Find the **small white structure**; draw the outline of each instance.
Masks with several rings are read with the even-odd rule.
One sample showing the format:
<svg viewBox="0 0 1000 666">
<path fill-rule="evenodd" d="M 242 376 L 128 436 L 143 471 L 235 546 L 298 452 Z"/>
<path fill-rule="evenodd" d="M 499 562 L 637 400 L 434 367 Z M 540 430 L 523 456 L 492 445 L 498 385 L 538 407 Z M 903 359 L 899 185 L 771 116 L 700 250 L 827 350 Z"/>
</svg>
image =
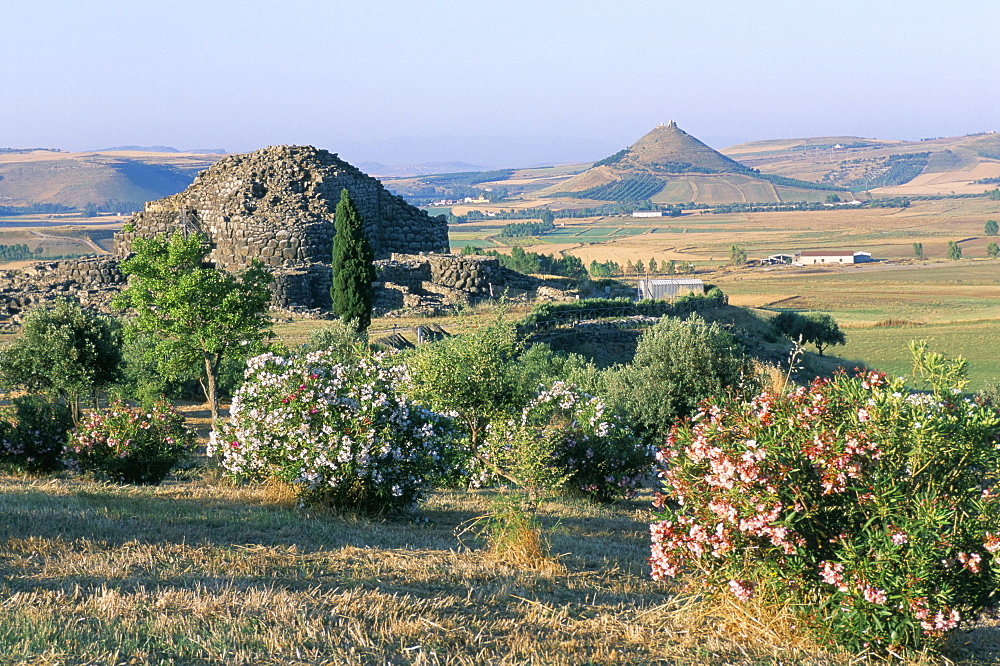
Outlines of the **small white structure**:
<svg viewBox="0 0 1000 666">
<path fill-rule="evenodd" d="M 635 211 L 632 213 L 632 217 L 637 218 L 652 218 L 663 217 L 663 211 Z"/>
<path fill-rule="evenodd" d="M 794 255 L 781 253 L 781 254 L 770 255 L 761 263 L 772 265 L 790 264 L 794 261 L 795 257 Z"/>
<path fill-rule="evenodd" d="M 816 251 L 803 251 L 796 256 L 795 264 L 800 265 L 833 264 L 849 264 L 864 263 L 872 261 L 871 254 L 867 252 L 863 252 L 832 250 L 818 250 Z"/>
<path fill-rule="evenodd" d="M 672 300 L 684 294 L 691 293 L 704 294 L 704 282 L 699 279 L 639 279 L 638 284 L 638 291 L 637 295 L 639 300 L 647 299 Z"/>
</svg>

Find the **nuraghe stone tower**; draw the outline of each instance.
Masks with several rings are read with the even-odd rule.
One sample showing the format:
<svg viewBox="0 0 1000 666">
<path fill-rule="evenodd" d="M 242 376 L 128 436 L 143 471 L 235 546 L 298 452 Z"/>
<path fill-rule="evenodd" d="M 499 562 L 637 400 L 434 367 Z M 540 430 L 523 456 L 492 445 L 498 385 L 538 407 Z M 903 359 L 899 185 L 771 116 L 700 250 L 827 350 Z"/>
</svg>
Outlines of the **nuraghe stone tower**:
<svg viewBox="0 0 1000 666">
<path fill-rule="evenodd" d="M 346 187 L 366 223 L 365 229 L 378 261 L 374 311 L 379 315 L 404 310 L 432 313 L 456 304 L 470 303 L 502 294 L 507 290 L 538 291 L 543 282 L 501 267 L 496 258 L 450 255 L 446 221 L 441 217 L 431 217 L 392 194 L 377 181 L 327 151 L 307 146 L 280 146 L 225 158 L 200 174 L 186 191 L 146 204 L 144 211 L 133 216 L 115 237 L 113 255 L 62 261 L 39 262 L 19 271 L 0 271 L 0 325 L 18 322 L 26 309 L 61 296 L 76 297 L 85 305 L 107 310 L 112 297 L 127 283 L 117 264 L 129 255 L 133 239 L 181 230 L 203 232 L 212 244 L 211 260 L 221 269 L 239 270 L 257 258 L 270 268 L 274 276 L 272 307 L 320 316 L 330 309 L 331 261 L 335 206 Z"/>
<path fill-rule="evenodd" d="M 214 245 L 210 258 L 222 269 L 240 269 L 256 258 L 274 269 L 275 305 L 326 309 L 330 307 L 331 259 L 335 207 L 345 187 L 364 220 L 366 233 L 377 259 L 387 259 L 393 254 L 447 253 L 449 249 L 447 226 L 443 217 L 432 217 L 387 191 L 378 180 L 370 177 L 332 153 L 309 146 L 279 146 L 224 158 L 200 174 L 184 192 L 146 204 L 144 211 L 133 216 L 115 239 L 115 254 L 119 259 L 129 255 L 132 238 L 184 229 L 204 233 Z"/>
</svg>

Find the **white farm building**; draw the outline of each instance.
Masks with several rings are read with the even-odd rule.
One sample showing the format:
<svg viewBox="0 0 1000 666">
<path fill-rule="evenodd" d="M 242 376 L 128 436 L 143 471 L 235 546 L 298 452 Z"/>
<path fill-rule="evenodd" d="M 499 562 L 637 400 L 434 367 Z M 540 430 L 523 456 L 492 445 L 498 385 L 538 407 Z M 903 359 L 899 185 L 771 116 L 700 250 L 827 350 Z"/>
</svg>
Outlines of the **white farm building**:
<svg viewBox="0 0 1000 666">
<path fill-rule="evenodd" d="M 671 300 L 688 293 L 704 294 L 704 282 L 699 279 L 639 279 L 638 284 L 638 300 L 648 299 Z"/>
<path fill-rule="evenodd" d="M 834 250 L 817 250 L 815 251 L 804 251 L 796 255 L 794 264 L 803 265 L 832 264 L 851 264 L 864 263 L 872 261 L 871 254 L 867 252 L 844 251 Z"/>
<path fill-rule="evenodd" d="M 654 218 L 663 217 L 663 211 L 634 211 L 631 215 L 635 218 Z"/>
</svg>

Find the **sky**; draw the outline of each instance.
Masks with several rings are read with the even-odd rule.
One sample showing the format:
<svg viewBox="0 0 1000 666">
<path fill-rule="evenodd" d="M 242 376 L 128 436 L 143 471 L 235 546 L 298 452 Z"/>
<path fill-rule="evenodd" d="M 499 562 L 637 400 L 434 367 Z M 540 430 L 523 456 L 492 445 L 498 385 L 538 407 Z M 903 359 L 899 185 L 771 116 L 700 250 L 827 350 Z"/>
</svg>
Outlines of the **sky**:
<svg viewBox="0 0 1000 666">
<path fill-rule="evenodd" d="M 831 136 L 913 139 L 1000 130 L 1000 55 L 995 36 L 1000 14 L 997 0 L 616 0 L 31 0 L 1 0 L 0 17 L 0 147 L 47 147 L 78 151 L 125 145 L 219 148 L 239 153 L 277 144 L 309 144 L 340 153 L 346 160 L 397 164 L 455 160 L 493 168 L 598 159 L 629 145 L 659 123 L 675 120 L 679 126 L 717 149 L 740 142 L 792 137 Z"/>
</svg>

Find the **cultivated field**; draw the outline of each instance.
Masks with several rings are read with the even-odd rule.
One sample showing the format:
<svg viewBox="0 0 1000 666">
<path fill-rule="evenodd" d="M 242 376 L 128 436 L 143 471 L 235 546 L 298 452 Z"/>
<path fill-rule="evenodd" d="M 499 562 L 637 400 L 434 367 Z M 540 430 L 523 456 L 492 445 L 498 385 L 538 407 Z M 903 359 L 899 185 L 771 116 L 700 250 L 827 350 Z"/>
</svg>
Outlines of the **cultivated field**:
<svg viewBox="0 0 1000 666">
<path fill-rule="evenodd" d="M 915 202 L 908 208 L 884 209 L 835 208 L 828 211 L 752 213 L 718 215 L 687 212 L 679 218 L 643 218 L 608 217 L 558 221 L 561 226 L 555 233 L 527 241 L 524 249 L 547 254 L 573 254 L 585 261 L 647 262 L 651 259 L 694 262 L 703 280 L 719 284 L 734 304 L 766 309 L 763 315 L 783 309 L 812 310 L 831 313 L 847 331 L 848 345 L 830 350 L 850 366 L 864 363 L 895 373 L 909 373 L 908 340 L 927 338 L 936 350 L 970 358 L 972 389 L 1000 380 L 1000 362 L 996 361 L 995 341 L 1000 340 L 1000 261 L 986 258 L 986 244 L 999 239 L 982 234 L 985 220 L 1000 218 L 1000 202 L 974 199 Z M 736 243 L 753 258 L 812 249 L 840 249 L 871 252 L 878 264 L 832 268 L 730 268 L 727 250 Z M 501 224 L 465 226 L 455 227 L 467 244 L 504 243 L 497 235 Z M 945 259 L 948 241 L 958 241 L 965 259 L 956 262 Z M 914 261 L 913 245 L 921 242 L 927 261 Z"/>
</svg>

